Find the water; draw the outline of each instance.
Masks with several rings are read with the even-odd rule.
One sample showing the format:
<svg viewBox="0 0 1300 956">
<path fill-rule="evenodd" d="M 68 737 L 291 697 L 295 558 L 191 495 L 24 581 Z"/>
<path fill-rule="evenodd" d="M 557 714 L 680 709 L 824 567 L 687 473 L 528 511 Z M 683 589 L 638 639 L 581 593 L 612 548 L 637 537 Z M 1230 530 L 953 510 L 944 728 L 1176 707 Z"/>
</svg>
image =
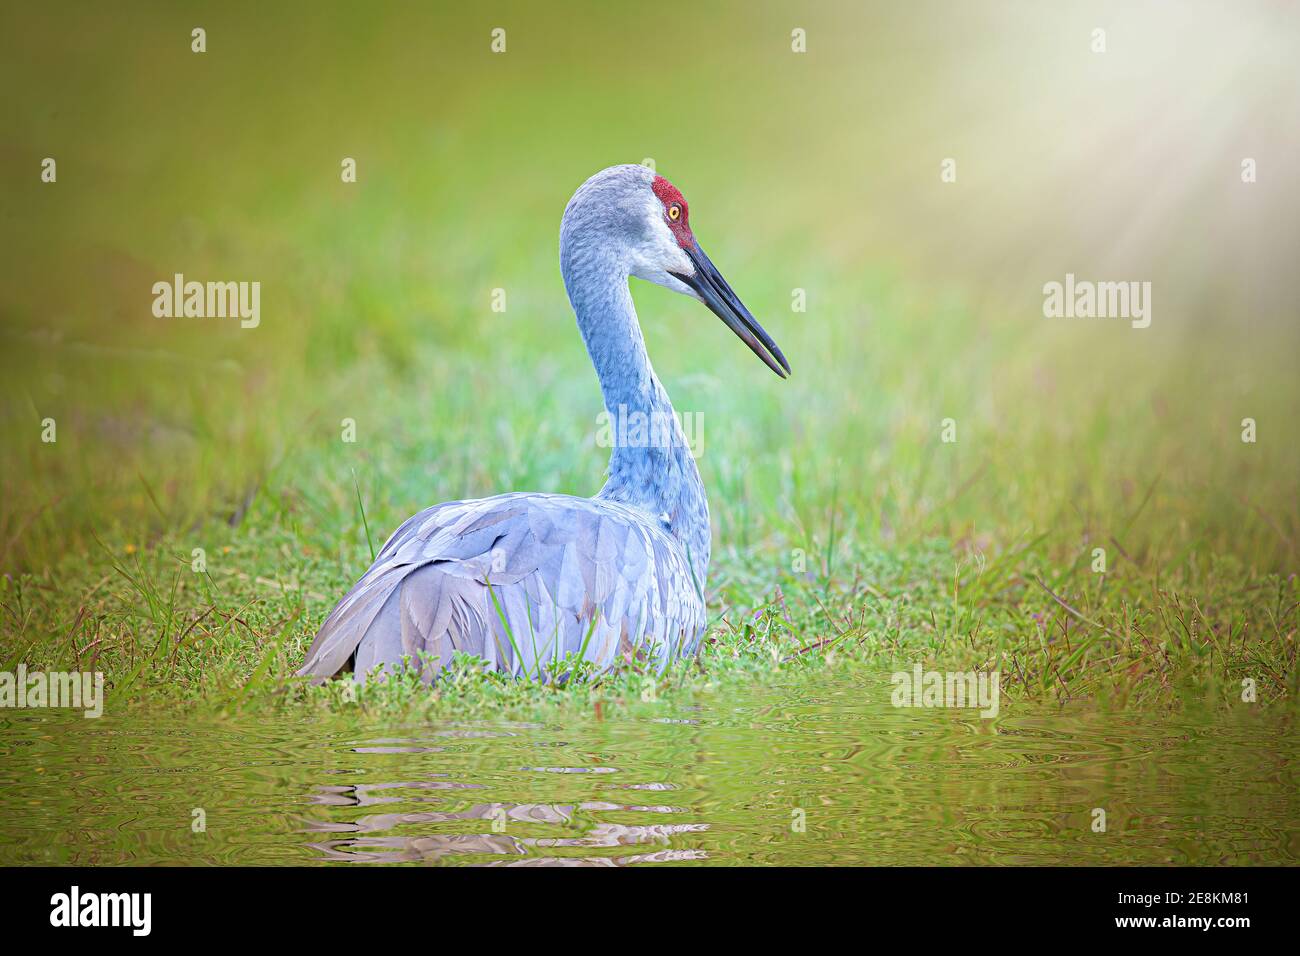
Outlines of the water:
<svg viewBox="0 0 1300 956">
<path fill-rule="evenodd" d="M 992 723 L 967 712 L 893 709 L 848 681 L 831 681 L 810 697 L 806 686 L 717 699 L 690 709 L 545 723 L 454 722 L 378 727 L 336 720 L 270 719 L 202 722 L 178 717 L 76 718 L 55 711 L 7 711 L 0 718 L 0 864 L 792 864 L 1293 864 L 1300 861 L 1295 736 L 1290 716 L 1247 709 L 1197 720 L 1106 715 L 1079 709 L 1009 707 Z M 1094 807 L 1106 812 L 1106 833 L 1094 832 Z M 199 809 L 207 830 L 193 832 Z"/>
</svg>

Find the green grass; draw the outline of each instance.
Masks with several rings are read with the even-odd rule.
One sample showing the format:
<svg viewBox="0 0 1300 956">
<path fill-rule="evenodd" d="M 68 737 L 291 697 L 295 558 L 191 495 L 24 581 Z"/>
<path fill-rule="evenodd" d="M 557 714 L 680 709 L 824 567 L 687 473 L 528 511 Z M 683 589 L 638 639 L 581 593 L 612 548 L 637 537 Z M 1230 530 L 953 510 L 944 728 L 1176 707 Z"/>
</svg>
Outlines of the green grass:
<svg viewBox="0 0 1300 956">
<path fill-rule="evenodd" d="M 904 414 L 911 400 L 895 395 L 856 424 L 888 452 L 833 439 L 846 425 L 818 396 L 835 368 L 784 383 L 751 375 L 745 391 L 713 390 L 701 459 L 720 538 L 707 592 L 714 621 L 699 657 L 656 679 L 634 668 L 560 688 L 476 674 L 470 661 L 434 693 L 403 682 L 354 694 L 343 686 L 307 689 L 291 677 L 323 615 L 371 560 L 370 525 L 378 537 L 425 503 L 504 487 L 594 491 L 601 471 L 593 435 L 595 397 L 582 372 L 520 404 L 512 392 L 485 390 L 463 414 L 429 417 L 424 410 L 466 401 L 453 383 L 482 375 L 479 357 L 428 356 L 446 375 L 429 375 L 419 361 L 404 375 L 380 359 L 360 360 L 348 378 L 358 421 L 382 423 L 367 440 L 347 445 L 331 427 L 302 425 L 294 447 L 244 478 L 249 491 L 214 499 L 206 519 L 182 512 L 180 491 L 160 498 L 143 480 L 131 500 L 139 515 L 77 514 L 103 536 L 45 566 L 5 577 L 0 599 L 7 662 L 51 669 L 102 668 L 117 702 L 201 704 L 222 709 L 301 707 L 411 708 L 459 716 L 633 704 L 645 694 L 686 699 L 714 688 L 817 674 L 824 666 L 857 669 L 870 681 L 919 659 L 954 669 L 997 667 L 1009 700 L 1092 699 L 1105 706 L 1173 706 L 1189 694 L 1229 702 L 1247 676 L 1257 682 L 1262 702 L 1294 698 L 1298 585 L 1264 562 L 1282 560 L 1293 515 L 1240 505 L 1225 515 L 1230 492 L 1215 483 L 1255 471 L 1229 457 L 1257 452 L 1230 439 L 1198 461 L 1223 465 L 1231 477 L 1168 475 L 1181 442 L 1160 443 L 1156 430 L 1139 454 L 1133 427 L 1107 430 L 1097 419 L 1071 429 L 1105 435 L 1100 447 L 1063 446 L 1080 469 L 1063 486 L 1047 476 L 1064 467 L 1048 450 L 1035 459 L 979 417 L 962 421 L 955 446 Z M 1083 469 L 1079 460 L 1114 461 L 1127 454 L 1167 465 L 1121 473 L 1110 482 Z M 1107 572 L 1092 571 L 1093 547 L 1106 549 Z M 531 366 L 521 358 L 508 378 L 526 382 Z M 193 549 L 206 551 L 206 571 L 194 571 Z M 964 328 L 954 315 L 944 328 L 953 336 Z M 234 500 L 249 502 L 235 521 Z"/>
<path fill-rule="evenodd" d="M 0 170 L 12 186 L 2 265 L 0 662 L 106 671 L 112 706 L 408 710 L 460 716 L 636 706 L 646 693 L 670 699 L 844 669 L 872 681 L 918 659 L 952 668 L 999 667 L 1008 699 L 1164 709 L 1191 699 L 1231 702 L 1249 677 L 1266 705 L 1296 700 L 1298 387 L 1294 317 L 1233 297 L 1237 272 L 1139 261 L 1166 279 L 1153 328 L 1042 319 L 1037 288 L 1089 254 L 1056 221 L 1025 219 L 1041 195 L 1013 198 L 1021 228 L 999 230 L 977 206 L 946 206 L 930 180 L 934 146 L 904 119 L 918 96 L 958 128 L 968 120 L 920 74 L 892 104 L 864 112 L 853 97 L 925 53 L 864 58 L 823 21 L 807 70 L 782 58 L 706 101 L 694 94 L 714 70 L 773 55 L 761 29 L 738 36 L 725 17 L 702 18 L 676 69 L 625 77 L 620 66 L 642 52 L 617 15 L 593 8 L 580 41 L 535 10 L 511 10 L 512 53 L 490 62 L 479 21 L 418 11 L 362 24 L 268 16 L 252 31 L 238 13 L 210 14 L 213 50 L 204 60 L 187 53 L 188 15 L 100 25 L 105 41 L 81 50 L 64 14 L 29 14 L 30 44 L 0 67 L 12 87 L 51 55 L 43 110 L 23 111 Z M 557 220 L 572 189 L 598 167 L 649 156 L 686 192 L 700 239 L 792 361 L 794 378 L 779 382 L 698 305 L 655 288 L 633 285 L 653 359 L 679 410 L 704 416 L 702 467 L 716 534 L 707 596 L 713 621 L 699 657 L 656 679 L 633 669 L 560 687 L 502 681 L 459 661 L 455 677 L 431 691 L 399 681 L 354 695 L 341 685 L 309 690 L 291 678 L 316 627 L 402 518 L 437 501 L 523 489 L 591 495 L 602 483 L 598 393 L 557 276 Z M 263 281 L 262 326 L 152 318 L 148 286 L 176 270 L 195 278 Z M 970 132 L 988 168 L 1017 165 L 1013 145 Z M 42 187 L 31 173 L 50 150 L 60 155 L 60 183 Z M 340 156 L 359 156 L 360 183 L 338 183 Z M 872 28 L 914 42 L 915 25 L 874 23 Z M 754 23 L 788 34 L 781 16 L 766 10 Z M 1240 441 L 1243 417 L 1260 423 L 1257 443 Z M 491 289 L 507 289 L 508 312 L 490 311 Z M 808 290 L 808 312 L 791 312 L 792 288 Z M 39 440 L 44 417 L 57 420 L 58 442 Z M 136 69 L 130 53 L 147 47 L 158 61 Z M 943 419 L 956 419 L 957 442 L 940 441 Z M 1029 248 L 1059 256 L 1018 267 Z M 1092 571 L 1094 548 L 1106 549 L 1106 573 Z M 341 441 L 343 419 L 356 421 L 357 441 Z M 409 47 L 438 38 L 438 57 Z"/>
</svg>

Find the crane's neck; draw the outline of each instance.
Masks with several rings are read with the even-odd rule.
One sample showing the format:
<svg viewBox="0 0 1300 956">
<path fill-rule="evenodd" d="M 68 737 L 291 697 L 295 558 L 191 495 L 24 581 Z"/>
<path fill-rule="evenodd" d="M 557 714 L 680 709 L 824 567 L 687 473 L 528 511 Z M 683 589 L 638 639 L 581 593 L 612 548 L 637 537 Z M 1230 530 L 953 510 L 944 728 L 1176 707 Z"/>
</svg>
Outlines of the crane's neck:
<svg viewBox="0 0 1300 956">
<path fill-rule="evenodd" d="M 562 272 L 580 331 L 600 381 L 606 412 L 597 434 L 611 447 L 607 482 L 596 497 L 617 501 L 646 511 L 684 545 L 699 584 L 702 590 L 710 556 L 710 529 L 707 502 L 697 467 L 681 423 L 666 392 L 651 367 L 629 289 L 627 272 L 611 260 L 603 262 L 589 257 L 578 262 L 562 258 Z"/>
</svg>

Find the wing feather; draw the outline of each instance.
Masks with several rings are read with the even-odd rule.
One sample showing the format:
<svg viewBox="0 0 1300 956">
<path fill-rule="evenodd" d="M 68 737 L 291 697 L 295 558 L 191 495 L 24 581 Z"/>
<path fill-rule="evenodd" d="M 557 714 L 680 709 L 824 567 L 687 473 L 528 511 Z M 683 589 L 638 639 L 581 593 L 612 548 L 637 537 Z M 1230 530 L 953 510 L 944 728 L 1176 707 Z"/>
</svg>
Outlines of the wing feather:
<svg viewBox="0 0 1300 956">
<path fill-rule="evenodd" d="M 615 502 L 556 495 L 513 494 L 475 501 L 450 502 L 412 516 L 387 540 L 375 562 L 327 618 L 310 649 L 300 673 L 319 681 L 336 674 L 354 654 L 358 681 L 378 665 L 389 674 L 407 658 L 431 681 L 457 650 L 483 659 L 490 668 L 515 675 L 556 678 L 555 662 L 586 647 L 583 656 L 603 670 L 632 654 L 650 654 L 660 670 L 677 653 L 692 651 L 705 624 L 704 608 L 679 544 L 653 516 Z"/>
</svg>

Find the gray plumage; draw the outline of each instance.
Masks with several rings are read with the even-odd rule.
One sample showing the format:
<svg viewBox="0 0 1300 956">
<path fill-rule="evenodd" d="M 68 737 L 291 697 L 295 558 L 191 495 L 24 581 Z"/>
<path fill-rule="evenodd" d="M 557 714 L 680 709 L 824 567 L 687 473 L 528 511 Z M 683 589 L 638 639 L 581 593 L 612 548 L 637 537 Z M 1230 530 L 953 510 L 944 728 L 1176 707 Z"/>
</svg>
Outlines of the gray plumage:
<svg viewBox="0 0 1300 956">
<path fill-rule="evenodd" d="M 460 651 L 485 659 L 493 670 L 561 680 L 560 659 L 578 653 L 601 670 L 634 657 L 660 670 L 675 657 L 694 654 L 706 625 L 704 594 L 710 551 L 709 514 L 698 470 L 666 393 L 650 365 L 628 286 L 630 275 L 694 296 L 695 264 L 673 231 L 652 170 L 630 165 L 607 168 L 583 184 L 569 202 L 561 225 L 560 258 L 564 283 L 601 386 L 606 409 L 614 423 L 639 413 L 659 427 L 652 440 L 627 441 L 616 427 L 606 483 L 594 499 L 526 492 L 437 505 L 408 519 L 386 542 L 374 563 L 325 620 L 299 673 L 323 681 L 353 662 L 356 678 L 363 681 L 376 667 L 389 674 L 407 662 L 428 682 Z"/>
<path fill-rule="evenodd" d="M 555 665 L 568 654 L 578 652 L 601 667 L 635 656 L 661 667 L 678 654 L 693 653 L 705 622 L 703 605 L 677 541 L 637 510 L 609 500 L 525 493 L 437 505 L 407 520 L 386 543 L 373 566 L 324 622 L 303 671 L 319 676 L 337 673 L 356 651 L 355 672 L 361 678 L 378 664 L 390 669 L 407 657 L 423 663 L 422 673 L 431 678 L 458 650 L 486 660 L 491 668 L 508 673 L 558 677 Z"/>
</svg>

